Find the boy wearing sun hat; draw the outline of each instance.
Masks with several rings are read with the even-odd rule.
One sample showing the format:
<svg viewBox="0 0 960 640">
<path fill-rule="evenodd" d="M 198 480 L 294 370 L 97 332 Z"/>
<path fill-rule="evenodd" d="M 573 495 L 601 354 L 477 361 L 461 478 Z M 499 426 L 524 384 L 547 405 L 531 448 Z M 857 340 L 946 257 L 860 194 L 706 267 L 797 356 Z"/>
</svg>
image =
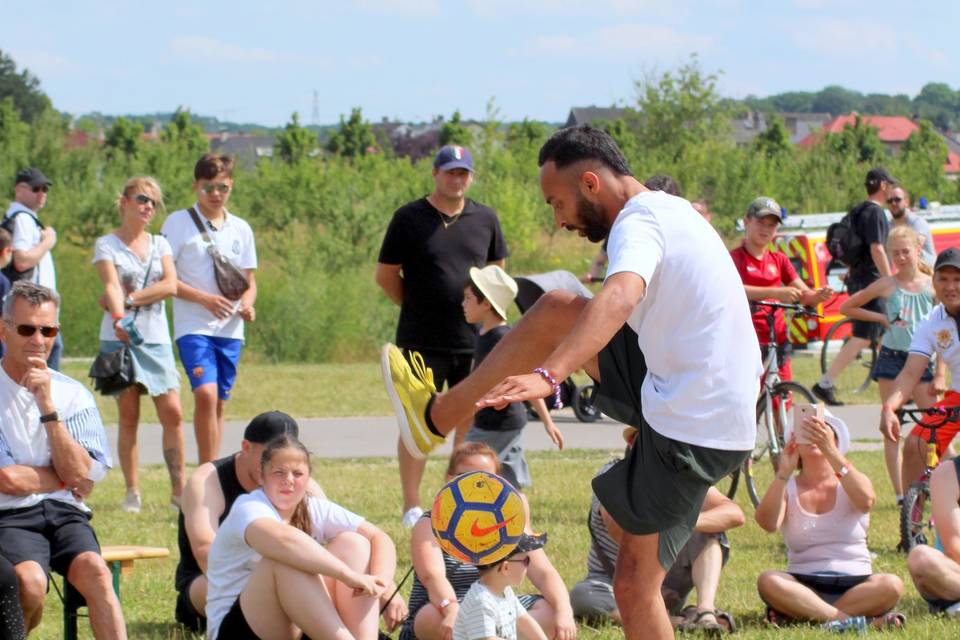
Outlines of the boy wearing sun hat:
<svg viewBox="0 0 960 640">
<path fill-rule="evenodd" d="M 508 307 L 516 297 L 518 289 L 515 281 L 498 265 L 490 265 L 483 268 L 472 267 L 464 291 L 462 306 L 465 319 L 468 323 L 480 325 L 473 360 L 475 368 L 510 330 L 506 320 Z M 485 408 L 475 413 L 474 422 L 466 437 L 467 441 L 483 442 L 496 451 L 502 466 L 503 476 L 518 489 L 532 484 L 523 450 L 522 431 L 527 421 L 527 410 L 522 402 L 512 403 L 501 409 Z M 562 435 L 553 422 L 542 398 L 531 403 L 540 418 L 549 437 L 561 450 L 563 445 Z"/>
</svg>

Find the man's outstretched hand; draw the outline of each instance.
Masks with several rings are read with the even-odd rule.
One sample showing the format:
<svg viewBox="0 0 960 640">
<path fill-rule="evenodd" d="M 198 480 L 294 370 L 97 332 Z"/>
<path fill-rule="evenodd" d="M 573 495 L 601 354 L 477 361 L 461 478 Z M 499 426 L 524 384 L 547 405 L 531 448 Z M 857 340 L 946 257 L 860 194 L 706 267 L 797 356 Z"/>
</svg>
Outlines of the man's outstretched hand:
<svg viewBox="0 0 960 640">
<path fill-rule="evenodd" d="M 547 397 L 553 393 L 553 387 L 538 373 L 533 373 L 508 377 L 492 389 L 476 403 L 477 408 L 492 407 L 498 409 L 502 409 L 511 403 Z"/>
</svg>

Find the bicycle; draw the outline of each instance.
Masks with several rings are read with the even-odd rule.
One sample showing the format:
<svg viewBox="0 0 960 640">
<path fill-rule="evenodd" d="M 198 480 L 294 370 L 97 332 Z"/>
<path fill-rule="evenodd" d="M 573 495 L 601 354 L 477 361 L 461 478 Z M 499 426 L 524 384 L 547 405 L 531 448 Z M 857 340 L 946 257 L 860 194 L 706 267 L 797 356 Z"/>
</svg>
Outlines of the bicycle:
<svg viewBox="0 0 960 640">
<path fill-rule="evenodd" d="M 866 390 L 871 384 L 882 336 L 881 326 L 877 324 L 876 330 L 872 330 L 869 345 L 858 353 L 856 359 L 847 366 L 834 382 L 834 387 L 838 392 L 849 391 L 857 395 Z M 822 374 L 826 374 L 838 352 L 829 349 L 832 342 L 841 340 L 844 346 L 852 335 L 853 324 L 855 320 L 851 318 L 845 318 L 831 326 L 824 338 L 820 356 L 820 366 Z"/>
<path fill-rule="evenodd" d="M 927 409 L 908 409 L 900 408 L 897 416 L 908 415 L 913 422 L 928 429 L 930 433 L 926 446 L 927 450 L 925 467 L 919 479 L 911 484 L 905 494 L 900 510 L 900 525 L 901 541 L 897 548 L 908 554 L 916 545 L 927 544 L 929 532 L 934 537 L 930 500 L 930 476 L 940 461 L 936 438 L 937 429 L 951 422 L 956 422 L 960 417 L 960 407 L 939 408 L 932 407 Z"/>
<path fill-rule="evenodd" d="M 758 476 L 754 467 L 767 454 L 771 462 L 771 473 L 775 473 L 777 462 L 784 445 L 784 431 L 792 420 L 792 414 L 786 408 L 797 395 L 806 403 L 816 403 L 815 398 L 809 389 L 796 381 L 781 381 L 779 376 L 780 358 L 776 346 L 775 309 L 784 309 L 804 316 L 820 317 L 818 313 L 799 304 L 772 302 L 763 301 L 751 304 L 769 308 L 766 318 L 768 327 L 768 351 L 764 359 L 764 378 L 757 404 L 757 438 L 753 451 L 741 467 L 751 501 L 756 508 L 765 493 L 761 485 L 769 482 L 771 478 Z M 740 478 L 734 478 L 731 482 L 733 493 Z"/>
</svg>

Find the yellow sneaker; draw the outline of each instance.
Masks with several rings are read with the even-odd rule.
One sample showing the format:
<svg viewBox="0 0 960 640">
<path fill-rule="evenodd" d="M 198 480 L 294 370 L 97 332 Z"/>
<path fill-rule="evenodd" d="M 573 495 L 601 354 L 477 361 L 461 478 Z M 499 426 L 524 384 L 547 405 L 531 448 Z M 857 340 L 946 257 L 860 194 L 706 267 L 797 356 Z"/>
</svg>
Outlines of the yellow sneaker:
<svg viewBox="0 0 960 640">
<path fill-rule="evenodd" d="M 381 369 L 385 386 L 397 416 L 401 440 L 410 454 L 417 459 L 424 459 L 434 449 L 444 443 L 444 438 L 436 436 L 426 427 L 425 416 L 429 400 L 436 392 L 431 369 L 425 366 L 422 356 L 417 352 L 411 352 L 411 363 L 408 363 L 401 350 L 393 344 L 387 343 L 381 350 Z"/>
</svg>

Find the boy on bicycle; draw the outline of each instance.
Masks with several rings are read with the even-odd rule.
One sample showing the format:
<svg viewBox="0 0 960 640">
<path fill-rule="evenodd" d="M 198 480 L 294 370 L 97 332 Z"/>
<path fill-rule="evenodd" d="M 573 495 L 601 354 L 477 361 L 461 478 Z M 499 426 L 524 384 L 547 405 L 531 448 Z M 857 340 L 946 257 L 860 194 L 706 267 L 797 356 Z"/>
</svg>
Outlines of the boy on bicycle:
<svg viewBox="0 0 960 640">
<path fill-rule="evenodd" d="M 787 256 L 780 251 L 771 251 L 768 247 L 774 238 L 782 219 L 781 206 L 772 198 L 761 196 L 749 203 L 744 220 L 744 240 L 741 246 L 731 252 L 731 256 L 743 282 L 748 301 L 772 300 L 787 303 L 798 303 L 808 306 L 815 306 L 833 296 L 833 290 L 825 287 L 814 291 L 801 279 Z M 790 344 L 787 337 L 786 323 L 782 309 L 773 309 L 774 315 L 776 343 L 780 365 L 779 372 L 781 380 L 792 380 L 790 363 Z M 753 309 L 752 319 L 764 360 L 770 347 L 767 318 L 771 309 L 761 306 Z"/>
<path fill-rule="evenodd" d="M 960 338 L 957 333 L 960 320 L 960 249 L 952 247 L 941 252 L 935 262 L 933 280 L 934 291 L 940 303 L 933 308 L 926 320 L 916 326 L 907 361 L 894 383 L 893 391 L 882 406 L 880 429 L 884 437 L 894 442 L 900 442 L 900 422 L 895 412 L 904 403 L 920 380 L 934 354 L 945 363 L 951 374 L 951 385 L 943 400 L 934 406 L 942 408 L 960 406 Z M 931 437 L 930 429 L 918 424 L 909 435 L 903 449 L 903 478 L 912 480 L 920 477 L 924 467 L 925 444 Z M 936 429 L 937 454 L 942 455 L 960 428 L 960 424 L 951 421 Z"/>
</svg>

